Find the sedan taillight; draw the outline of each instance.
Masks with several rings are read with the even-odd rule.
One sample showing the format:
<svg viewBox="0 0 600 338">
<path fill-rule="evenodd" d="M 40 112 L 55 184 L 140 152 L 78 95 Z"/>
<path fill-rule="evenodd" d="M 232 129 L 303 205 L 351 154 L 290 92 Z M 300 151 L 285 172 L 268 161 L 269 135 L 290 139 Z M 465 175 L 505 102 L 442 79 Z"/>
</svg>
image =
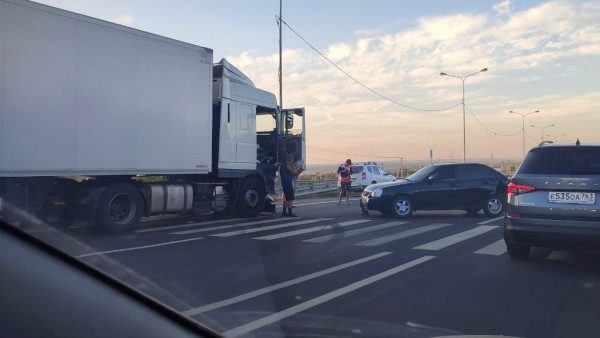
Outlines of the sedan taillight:
<svg viewBox="0 0 600 338">
<path fill-rule="evenodd" d="M 362 174 L 362 178 L 363 180 L 366 179 L 366 174 L 364 171 Z"/>
<path fill-rule="evenodd" d="M 510 183 L 507 188 L 507 193 L 509 196 L 512 195 L 517 195 L 527 193 L 535 190 L 535 187 L 525 185 L 521 185 L 512 183 Z"/>
</svg>

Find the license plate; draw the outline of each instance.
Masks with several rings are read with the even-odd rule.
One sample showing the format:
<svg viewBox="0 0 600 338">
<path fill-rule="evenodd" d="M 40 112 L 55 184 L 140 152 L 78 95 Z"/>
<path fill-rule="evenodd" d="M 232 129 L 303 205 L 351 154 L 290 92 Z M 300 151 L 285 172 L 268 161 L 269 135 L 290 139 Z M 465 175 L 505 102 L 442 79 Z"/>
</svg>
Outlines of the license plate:
<svg viewBox="0 0 600 338">
<path fill-rule="evenodd" d="M 559 203 L 580 204 L 595 204 L 595 193 L 585 192 L 549 192 L 548 199 L 549 203 Z"/>
</svg>

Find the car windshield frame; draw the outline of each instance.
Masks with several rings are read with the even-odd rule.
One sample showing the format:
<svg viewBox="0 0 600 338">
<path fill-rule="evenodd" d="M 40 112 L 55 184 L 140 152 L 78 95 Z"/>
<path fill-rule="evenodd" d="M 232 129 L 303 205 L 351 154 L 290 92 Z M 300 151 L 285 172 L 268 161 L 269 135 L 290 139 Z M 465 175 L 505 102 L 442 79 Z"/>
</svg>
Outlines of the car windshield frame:
<svg viewBox="0 0 600 338">
<path fill-rule="evenodd" d="M 436 170 L 436 166 L 430 165 L 419 170 L 408 177 L 407 176 L 407 180 L 418 182 L 427 179 L 432 172 Z"/>
</svg>

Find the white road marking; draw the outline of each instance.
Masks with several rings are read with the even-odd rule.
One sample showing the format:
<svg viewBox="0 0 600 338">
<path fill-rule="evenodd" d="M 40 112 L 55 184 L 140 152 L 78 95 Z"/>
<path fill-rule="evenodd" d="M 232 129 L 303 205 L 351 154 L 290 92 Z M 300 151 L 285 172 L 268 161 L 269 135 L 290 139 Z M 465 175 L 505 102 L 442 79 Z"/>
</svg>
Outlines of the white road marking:
<svg viewBox="0 0 600 338">
<path fill-rule="evenodd" d="M 493 230 L 499 227 L 497 226 L 480 225 L 478 227 L 453 235 L 434 241 L 415 247 L 412 249 L 433 250 L 440 250 L 463 241 L 477 236 L 492 230 Z"/>
<path fill-rule="evenodd" d="M 197 229 L 180 231 L 169 233 L 170 234 L 178 235 L 182 235 L 194 233 L 206 232 L 214 230 L 222 230 L 234 228 L 239 227 L 254 225 L 269 223 L 277 222 L 283 220 L 280 218 L 274 218 L 266 220 L 239 223 L 231 225 L 219 226 Z"/>
<path fill-rule="evenodd" d="M 77 258 L 81 258 L 96 255 L 101 255 L 129 251 L 138 250 L 150 248 L 163 246 L 182 243 L 187 242 L 203 239 L 201 236 L 197 238 L 193 238 L 175 241 L 161 243 L 143 246 L 134 247 L 121 249 L 112 250 L 100 252 L 94 252 L 76 256 Z"/>
<path fill-rule="evenodd" d="M 338 271 L 354 266 L 377 259 L 378 258 L 391 254 L 393 252 L 384 252 L 377 254 L 349 262 L 313 273 L 293 279 L 267 287 L 263 288 L 221 301 L 195 308 L 183 311 L 183 315 L 191 316 L 240 302 L 256 297 L 260 295 L 273 292 L 273 291 L 297 284 Z"/>
<path fill-rule="evenodd" d="M 448 223 L 435 223 L 429 225 L 409 230 L 404 231 L 399 233 L 381 237 L 354 244 L 360 246 L 376 246 L 409 237 L 424 233 L 430 231 L 436 230 L 450 225 L 452 225 Z"/>
<path fill-rule="evenodd" d="M 504 239 L 501 239 L 475 252 L 476 254 L 493 255 L 498 255 L 496 256 L 502 255 L 507 252 L 506 243 L 505 245 Z"/>
<path fill-rule="evenodd" d="M 259 240 L 271 240 L 283 238 L 303 234 L 319 231 L 330 229 L 336 227 L 332 225 L 326 225 L 324 226 L 314 227 L 287 232 L 283 233 L 252 238 Z M 338 223 L 337 226 L 343 227 L 363 223 L 371 221 L 367 219 L 361 220 L 356 220 Z"/>
<path fill-rule="evenodd" d="M 395 226 L 405 224 L 408 222 L 402 222 L 396 221 L 398 222 L 390 222 L 378 225 L 350 231 L 344 232 L 345 233 L 327 235 L 309 239 L 303 240 L 303 242 L 318 243 L 323 243 L 338 237 L 339 236 L 347 237 L 354 236 L 365 233 L 378 230 L 384 229 Z"/>
<path fill-rule="evenodd" d="M 178 229 L 182 228 L 198 226 L 210 224 L 216 224 L 230 222 L 234 222 L 239 221 L 244 219 L 236 218 L 238 219 L 228 219 L 220 220 L 208 221 L 193 223 L 178 225 L 167 226 L 145 229 L 137 230 L 134 232 L 138 233 L 155 232 L 153 231 L 169 230 Z"/>
<path fill-rule="evenodd" d="M 504 216 L 500 216 L 500 217 L 495 218 L 484 221 L 478 223 L 478 225 L 483 225 L 494 222 L 498 220 L 504 219 Z"/>
<path fill-rule="evenodd" d="M 320 218 L 316 219 L 312 219 L 283 224 L 276 225 L 272 226 L 261 227 L 235 231 L 216 234 L 210 235 L 217 237 L 229 237 L 244 234 L 271 230 L 288 227 L 299 225 L 314 223 L 322 221 L 328 221 L 333 219 L 331 218 Z"/>
<path fill-rule="evenodd" d="M 288 308 L 282 311 L 278 312 L 238 327 L 222 333 L 225 337 L 235 337 L 246 334 L 260 328 L 279 321 L 296 314 L 329 301 L 386 278 L 435 258 L 435 256 L 424 256 L 422 257 L 375 275 L 361 280 L 325 294 L 305 302 Z"/>
</svg>

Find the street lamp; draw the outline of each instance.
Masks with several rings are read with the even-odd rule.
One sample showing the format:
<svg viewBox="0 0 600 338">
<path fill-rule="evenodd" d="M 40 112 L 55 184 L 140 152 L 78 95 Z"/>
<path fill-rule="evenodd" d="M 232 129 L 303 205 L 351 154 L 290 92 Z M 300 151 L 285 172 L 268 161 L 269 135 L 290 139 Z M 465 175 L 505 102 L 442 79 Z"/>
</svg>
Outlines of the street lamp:
<svg viewBox="0 0 600 338">
<path fill-rule="evenodd" d="M 523 157 L 525 157 L 525 136 L 524 121 L 526 116 L 531 114 L 538 113 L 539 113 L 539 110 L 534 111 L 524 114 L 518 113 L 511 110 L 509 113 L 516 114 L 522 116 L 522 141 L 523 153 Z"/>
<path fill-rule="evenodd" d="M 449 74 L 442 72 L 441 71 L 440 76 L 447 76 L 454 77 L 461 80 L 462 82 L 462 95 L 463 115 L 463 163 L 467 162 L 466 161 L 466 138 L 465 115 L 465 83 L 466 79 L 476 74 L 481 72 L 485 72 L 489 69 L 485 68 L 484 68 L 476 72 L 463 77 L 458 76 Z"/>
<path fill-rule="evenodd" d="M 548 125 L 543 127 L 532 125 L 531 126 L 531 127 L 541 129 L 542 143 L 544 140 L 544 130 L 547 128 L 556 126 L 553 124 Z"/>
</svg>

